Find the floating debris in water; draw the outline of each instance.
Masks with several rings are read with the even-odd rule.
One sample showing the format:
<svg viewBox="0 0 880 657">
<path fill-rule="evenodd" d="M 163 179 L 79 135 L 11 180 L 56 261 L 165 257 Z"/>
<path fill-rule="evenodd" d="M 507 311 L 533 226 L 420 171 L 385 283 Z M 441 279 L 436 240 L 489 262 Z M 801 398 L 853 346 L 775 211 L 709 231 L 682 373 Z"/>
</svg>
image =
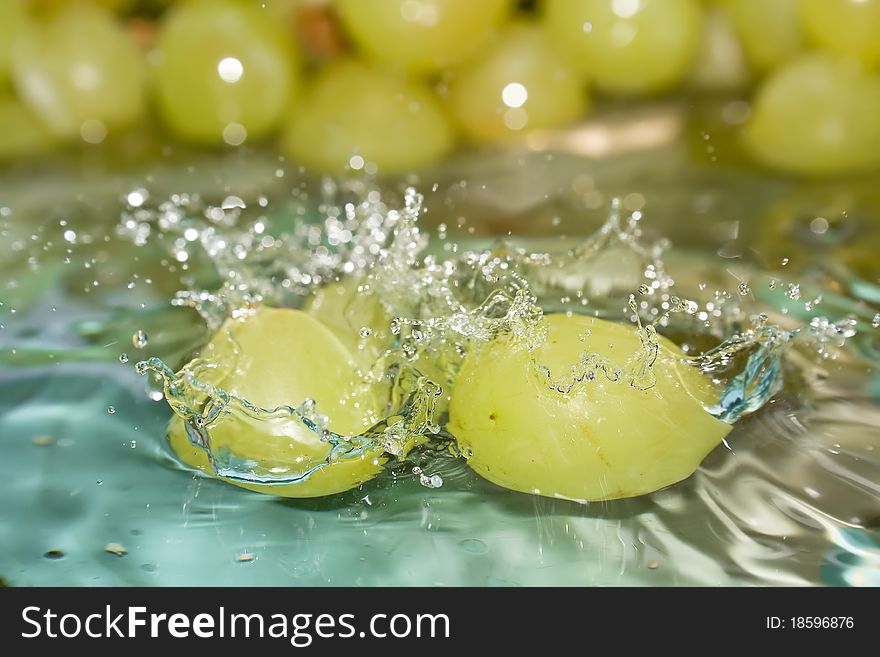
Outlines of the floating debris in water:
<svg viewBox="0 0 880 657">
<path fill-rule="evenodd" d="M 64 552 L 60 550 L 55 549 L 45 552 L 43 556 L 47 559 L 54 560 L 62 559 L 66 556 Z"/>
<path fill-rule="evenodd" d="M 104 551 L 110 554 L 120 557 L 126 556 L 128 554 L 128 550 L 121 544 L 116 542 L 111 542 L 104 547 Z"/>
<path fill-rule="evenodd" d="M 252 562 L 256 560 L 256 556 L 253 552 L 245 551 L 236 555 L 235 561 L 241 563 L 247 563 Z"/>
<path fill-rule="evenodd" d="M 51 446 L 56 444 L 58 440 L 54 437 L 49 435 L 40 435 L 32 438 L 31 441 L 34 445 L 41 446 Z"/>
</svg>

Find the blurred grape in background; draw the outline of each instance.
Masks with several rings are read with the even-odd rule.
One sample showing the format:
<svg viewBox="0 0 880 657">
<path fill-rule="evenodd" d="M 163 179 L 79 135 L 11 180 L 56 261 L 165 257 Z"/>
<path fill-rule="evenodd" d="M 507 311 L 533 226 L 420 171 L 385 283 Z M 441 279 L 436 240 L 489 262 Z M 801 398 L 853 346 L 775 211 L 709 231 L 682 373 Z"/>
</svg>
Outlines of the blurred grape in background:
<svg viewBox="0 0 880 657">
<path fill-rule="evenodd" d="M 877 582 L 880 546 L 877 494 L 880 411 L 880 0 L 0 0 L 0 441 L 10 467 L 0 486 L 9 503 L 0 512 L 0 584 L 343 584 L 347 585 L 576 584 L 854 584 Z M 748 325 L 814 329 L 822 340 L 785 356 L 785 386 L 685 483 L 647 497 L 587 506 L 495 488 L 444 449 L 394 468 L 345 494 L 296 503 L 265 499 L 183 469 L 167 445 L 169 410 L 160 377 L 140 376 L 138 364 L 153 356 L 175 367 L 191 359 L 226 317 L 256 305 L 302 307 L 333 331 L 298 343 L 311 367 L 275 368 L 294 381 L 321 368 L 322 342 L 375 361 L 383 331 L 410 346 L 423 331 L 415 322 L 394 322 L 377 297 L 389 292 L 404 319 L 430 298 L 479 269 L 487 284 L 466 282 L 477 298 L 498 272 L 484 263 L 522 263 L 546 313 L 570 312 L 633 320 L 676 307 L 666 277 L 701 310 L 663 328 L 666 337 L 701 352 Z M 451 352 L 416 362 L 446 389 L 441 405 L 451 400 Z M 367 273 L 387 244 L 400 245 L 381 291 Z M 253 338 L 270 368 L 288 336 L 283 344 Z M 253 368 L 253 378 L 284 393 L 282 384 Z M 187 440 L 179 421 L 170 442 Z"/>
<path fill-rule="evenodd" d="M 176 149 L 270 149 L 319 173 L 359 170 L 391 176 L 422 168 L 483 143 L 513 143 L 579 124 L 610 109 L 678 100 L 695 134 L 712 122 L 696 108 L 717 107 L 714 129 L 726 150 L 710 159 L 808 177 L 846 175 L 877 171 L 880 156 L 880 0 L 350 0 L 4 0 L 0 5 L 0 159 L 7 167 L 54 151 L 68 157 L 95 153 L 117 165 L 169 156 Z"/>
</svg>

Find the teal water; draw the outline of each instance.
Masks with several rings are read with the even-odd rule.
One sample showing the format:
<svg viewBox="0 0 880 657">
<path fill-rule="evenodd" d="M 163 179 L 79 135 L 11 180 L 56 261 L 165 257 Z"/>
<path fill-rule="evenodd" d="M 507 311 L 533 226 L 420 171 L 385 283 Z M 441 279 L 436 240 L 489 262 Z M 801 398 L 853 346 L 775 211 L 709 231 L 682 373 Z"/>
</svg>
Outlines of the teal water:
<svg viewBox="0 0 880 657">
<path fill-rule="evenodd" d="M 169 270 L 164 246 L 136 248 L 95 220 L 101 214 L 117 216 L 120 205 L 108 202 L 106 210 L 50 211 L 37 218 L 14 208 L 3 220 L 2 269 L 7 281 L 0 309 L 0 445 L 5 468 L 0 487 L 0 577 L 11 585 L 579 585 L 876 584 L 879 567 L 880 413 L 876 395 L 877 340 L 869 325 L 874 312 L 869 303 L 800 267 L 797 276 L 804 300 L 825 296 L 818 308 L 832 317 L 856 316 L 859 330 L 842 350 L 828 344 L 835 357 L 817 358 L 812 346 L 788 360 L 785 387 L 758 413 L 745 417 L 689 480 L 646 497 L 585 505 L 505 491 L 477 477 L 457 458 L 426 459 L 425 474 L 442 476 L 442 488 L 426 488 L 408 463 L 347 494 L 314 500 L 282 500 L 245 491 L 181 467 L 165 445 L 164 430 L 171 413 L 151 381 L 134 372 L 134 363 L 148 354 L 178 363 L 204 340 L 206 332 L 196 314 L 168 303 L 189 273 Z M 667 262 L 679 284 L 693 289 L 704 280 L 737 289 L 728 272 L 749 273 L 754 303 L 807 324 L 818 313 L 805 310 L 803 300 L 780 297 L 767 282 L 789 274 L 722 259 L 685 243 Z M 269 211 L 280 222 L 289 218 L 289 205 L 273 201 Z M 136 330 L 144 330 L 149 344 L 139 349 L 131 341 Z M 595 275 L 590 283 L 604 289 L 618 284 Z M 663 204 L 657 203 L 658 226 L 665 231 Z"/>
</svg>

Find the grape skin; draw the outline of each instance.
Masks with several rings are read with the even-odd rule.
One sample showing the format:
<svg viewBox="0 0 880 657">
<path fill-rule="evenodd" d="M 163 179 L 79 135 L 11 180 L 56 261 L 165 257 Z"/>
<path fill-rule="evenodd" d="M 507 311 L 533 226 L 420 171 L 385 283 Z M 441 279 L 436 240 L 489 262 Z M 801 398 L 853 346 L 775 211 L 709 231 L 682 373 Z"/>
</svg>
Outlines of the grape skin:
<svg viewBox="0 0 880 657">
<path fill-rule="evenodd" d="M 82 138 L 87 141 L 101 141 L 106 132 L 131 126 L 142 117 L 145 107 L 145 79 L 142 55 L 110 13 L 89 5 L 73 4 L 41 23 L 31 21 L 14 41 L 12 57 L 12 78 L 19 96 L 55 136 L 65 139 Z"/>
<path fill-rule="evenodd" d="M 228 320 L 198 356 L 212 365 L 212 370 L 200 375 L 202 379 L 266 409 L 284 405 L 298 406 L 307 398 L 315 399 L 317 411 L 329 418 L 328 429 L 344 435 L 360 434 L 377 419 L 378 402 L 369 392 L 359 391 L 353 398 L 355 364 L 351 354 L 323 324 L 299 310 L 262 308 L 244 319 Z M 213 450 L 230 450 L 237 457 L 286 469 L 293 475 L 325 462 L 331 447 L 316 434 L 288 418 L 254 421 L 241 414 L 226 416 L 210 429 Z M 379 473 L 386 460 L 380 447 L 351 460 L 341 460 L 315 472 L 306 480 L 298 484 L 271 485 L 232 483 L 258 492 L 287 497 L 313 497 L 334 494 L 356 487 Z M 189 443 L 181 417 L 175 415 L 169 426 L 169 439 L 172 447 L 184 462 L 207 473 L 212 474 L 205 451 Z"/>
<path fill-rule="evenodd" d="M 533 360 L 562 376 L 583 352 L 597 352 L 621 366 L 641 346 L 634 327 L 583 316 L 551 314 L 543 318 L 549 332 L 547 342 L 530 353 L 526 345 L 503 335 L 467 356 L 453 390 L 448 429 L 456 437 L 469 465 L 481 476 L 501 486 L 523 492 L 584 502 L 629 497 L 648 493 L 687 478 L 711 450 L 718 445 L 732 427 L 705 412 L 704 405 L 718 403 L 714 387 L 698 370 L 681 362 L 682 352 L 668 340 L 660 339 L 661 351 L 653 367 L 657 383 L 647 390 L 636 389 L 624 381 L 610 381 L 601 371 L 579 391 L 566 395 L 552 390 L 533 365 Z"/>
<path fill-rule="evenodd" d="M 0 162 L 38 154 L 48 150 L 55 145 L 54 141 L 35 116 L 16 99 L 0 96 Z"/>
<path fill-rule="evenodd" d="M 854 55 L 860 58 L 866 65 L 871 66 L 880 63 L 880 0 L 801 0 L 800 5 L 803 24 L 808 35 L 814 43 L 831 52 L 843 55 Z"/>
<path fill-rule="evenodd" d="M 281 28 L 269 15 L 254 6 L 221 0 L 195 0 L 174 7 L 164 16 L 156 41 L 155 93 L 159 114 L 168 128 L 179 138 L 196 143 L 238 145 L 244 141 L 258 139 L 275 131 L 291 101 L 297 99 L 299 86 L 298 58 Z"/>
<path fill-rule="evenodd" d="M 762 73 L 772 69 L 793 56 L 803 49 L 805 37 L 800 18 L 800 0 L 724 0 L 723 7 L 732 21 L 747 58 L 753 69 Z"/>
<path fill-rule="evenodd" d="M 319 73 L 289 121 L 283 140 L 282 149 L 292 158 L 318 170 L 330 172 L 376 167 L 380 175 L 402 173 L 437 160 L 452 148 L 454 137 L 448 119 L 430 89 L 422 83 L 372 68 L 360 62 L 348 60 L 330 65 Z"/>
<path fill-rule="evenodd" d="M 368 0 L 336 0 L 335 8 L 347 32 L 368 58 L 385 66 L 421 73 L 432 72 L 460 63 L 476 53 L 488 40 L 505 18 L 511 5 L 510 0 Z"/>
<path fill-rule="evenodd" d="M 837 175 L 870 170 L 880 164 L 880 76 L 867 71 L 855 60 L 821 53 L 808 53 L 782 66 L 767 79 L 756 94 L 751 117 L 745 127 L 744 141 L 747 148 L 758 161 L 772 168 L 804 175 Z"/>
<path fill-rule="evenodd" d="M 701 24 L 701 8 L 695 0 L 546 0 L 543 21 L 551 37 L 568 52 L 573 62 L 594 80 L 599 89 L 612 94 L 633 95 L 647 94 L 667 90 L 682 80 L 690 68 L 699 43 Z"/>
<path fill-rule="evenodd" d="M 581 77 L 555 49 L 551 41 L 540 28 L 523 24 L 512 26 L 486 54 L 454 74 L 449 86 L 449 103 L 457 123 L 470 138 L 480 141 L 493 141 L 506 139 L 529 130 L 554 127 L 566 124 L 584 113 L 587 103 L 586 93 Z"/>
<path fill-rule="evenodd" d="M 24 27 L 26 23 L 26 14 L 24 0 L 1 0 L 0 5 L 0 84 L 5 83 L 9 74 L 10 63 L 13 39 Z"/>
</svg>

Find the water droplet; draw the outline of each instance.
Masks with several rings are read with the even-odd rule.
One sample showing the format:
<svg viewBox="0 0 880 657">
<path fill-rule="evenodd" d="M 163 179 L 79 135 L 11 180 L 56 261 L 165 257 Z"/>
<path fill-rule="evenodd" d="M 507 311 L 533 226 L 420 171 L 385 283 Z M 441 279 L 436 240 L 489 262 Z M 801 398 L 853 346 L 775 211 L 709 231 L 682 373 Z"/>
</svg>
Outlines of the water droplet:
<svg viewBox="0 0 880 657">
<path fill-rule="evenodd" d="M 644 295 L 648 295 L 651 290 L 651 288 L 646 284 L 641 284 L 638 289 L 639 294 Z"/>
<path fill-rule="evenodd" d="M 116 410 L 114 406 L 108 406 L 106 410 L 107 413 L 110 414 L 115 414 L 116 412 Z"/>
<path fill-rule="evenodd" d="M 790 261 L 790 259 L 786 257 L 781 260 L 781 265 L 784 266 L 788 265 Z"/>
<path fill-rule="evenodd" d="M 128 355 L 126 353 L 122 353 L 119 357 L 119 362 L 123 364 L 128 363 L 129 359 Z"/>
<path fill-rule="evenodd" d="M 132 343 L 134 347 L 138 349 L 142 349 L 146 347 L 148 343 L 148 337 L 146 333 L 142 330 L 138 330 L 133 334 L 132 339 Z"/>
<path fill-rule="evenodd" d="M 778 283 L 775 279 L 771 279 L 768 286 L 770 290 L 772 290 L 776 289 Z"/>
<path fill-rule="evenodd" d="M 132 440 L 129 444 L 130 448 L 135 449 L 137 446 L 137 442 L 134 440 Z"/>
<path fill-rule="evenodd" d="M 790 299 L 795 301 L 800 299 L 800 288 L 799 284 L 793 283 L 789 284 L 787 289 L 786 296 Z"/>
<path fill-rule="evenodd" d="M 742 296 L 746 296 L 750 294 L 751 290 L 748 284 L 744 282 L 740 282 L 738 286 L 739 294 Z"/>
<path fill-rule="evenodd" d="M 872 320 L 872 327 L 875 328 L 880 328 L 880 313 L 876 313 L 878 314 L 875 314 Z"/>
<path fill-rule="evenodd" d="M 359 332 L 361 338 L 365 338 L 369 337 L 372 333 L 372 329 L 368 327 L 362 327 Z"/>
</svg>

